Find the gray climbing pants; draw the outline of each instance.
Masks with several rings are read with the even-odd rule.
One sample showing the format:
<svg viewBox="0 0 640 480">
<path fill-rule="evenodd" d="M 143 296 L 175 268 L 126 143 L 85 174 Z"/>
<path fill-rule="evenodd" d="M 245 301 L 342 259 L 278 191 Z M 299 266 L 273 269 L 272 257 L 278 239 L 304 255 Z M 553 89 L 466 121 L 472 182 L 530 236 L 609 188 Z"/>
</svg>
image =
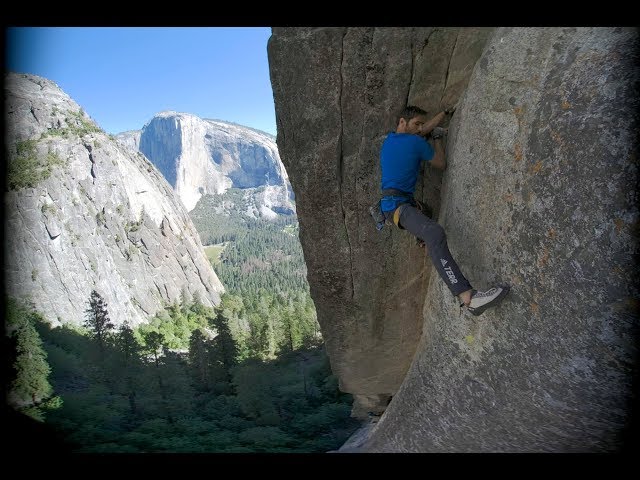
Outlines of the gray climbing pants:
<svg viewBox="0 0 640 480">
<path fill-rule="evenodd" d="M 473 288 L 461 272 L 457 264 L 454 260 L 449 250 L 444 229 L 435 221 L 422 213 L 415 207 L 409 204 L 405 204 L 401 213 L 399 221 L 401 226 L 409 232 L 421 240 L 424 241 L 433 264 L 441 277 L 454 296 Z M 393 217 L 393 211 L 383 213 L 387 217 Z"/>
</svg>

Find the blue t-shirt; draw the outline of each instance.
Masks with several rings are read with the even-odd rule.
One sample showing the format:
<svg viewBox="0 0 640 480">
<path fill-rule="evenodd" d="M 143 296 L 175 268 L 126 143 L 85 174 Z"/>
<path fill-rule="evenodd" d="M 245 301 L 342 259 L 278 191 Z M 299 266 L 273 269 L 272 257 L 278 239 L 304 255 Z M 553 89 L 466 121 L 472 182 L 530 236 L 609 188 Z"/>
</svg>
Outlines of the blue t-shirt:
<svg viewBox="0 0 640 480">
<path fill-rule="evenodd" d="M 385 139 L 381 148 L 380 158 L 382 175 L 381 180 L 381 189 L 396 189 L 413 195 L 419 172 L 421 161 L 430 161 L 434 155 L 434 151 L 430 144 L 422 137 L 415 134 L 390 132 Z M 406 202 L 406 198 L 397 196 L 386 196 L 382 198 L 381 207 L 384 212 L 395 210 L 400 203 Z"/>
</svg>

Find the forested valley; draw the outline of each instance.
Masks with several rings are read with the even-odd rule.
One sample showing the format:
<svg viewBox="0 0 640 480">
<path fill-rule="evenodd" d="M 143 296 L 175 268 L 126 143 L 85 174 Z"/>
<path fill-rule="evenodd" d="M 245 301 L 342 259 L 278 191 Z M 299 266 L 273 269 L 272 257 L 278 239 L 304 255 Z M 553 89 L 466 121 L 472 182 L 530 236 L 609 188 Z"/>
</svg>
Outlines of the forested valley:
<svg viewBox="0 0 640 480">
<path fill-rule="evenodd" d="M 94 290 L 88 298 L 83 325 L 64 324 L 53 329 L 28 303 L 6 298 L 7 386 L 7 404 L 53 429 L 71 452 L 231 453 L 238 452 L 324 452 L 339 448 L 360 424 L 350 417 L 352 397 L 341 392 L 327 357 L 310 295 L 295 214 L 270 220 L 213 214 L 204 201 L 190 213 L 215 269 L 226 290 L 219 305 L 211 309 L 183 289 L 181 298 L 136 328 L 112 318 L 100 293 Z"/>
</svg>

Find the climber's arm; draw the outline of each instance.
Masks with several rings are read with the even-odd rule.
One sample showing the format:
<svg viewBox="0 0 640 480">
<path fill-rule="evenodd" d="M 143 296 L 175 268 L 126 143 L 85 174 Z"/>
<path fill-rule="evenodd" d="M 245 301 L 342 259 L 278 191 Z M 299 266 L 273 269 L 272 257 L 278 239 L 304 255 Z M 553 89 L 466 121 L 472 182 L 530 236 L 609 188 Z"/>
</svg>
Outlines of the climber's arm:
<svg viewBox="0 0 640 480">
<path fill-rule="evenodd" d="M 434 148 L 435 152 L 433 157 L 429 163 L 435 168 L 441 170 L 446 170 L 446 162 L 444 148 L 443 143 L 441 138 L 433 139 Z"/>
<path fill-rule="evenodd" d="M 426 136 L 430 134 L 433 129 L 441 123 L 445 116 L 445 112 L 441 111 L 423 125 L 421 131 L 421 135 Z"/>
</svg>

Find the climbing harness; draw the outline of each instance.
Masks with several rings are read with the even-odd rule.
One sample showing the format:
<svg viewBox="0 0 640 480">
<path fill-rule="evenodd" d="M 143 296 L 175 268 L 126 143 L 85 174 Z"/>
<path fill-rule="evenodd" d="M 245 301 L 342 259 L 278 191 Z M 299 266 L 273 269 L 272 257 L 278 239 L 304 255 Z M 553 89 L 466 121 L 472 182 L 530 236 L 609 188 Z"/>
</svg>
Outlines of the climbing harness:
<svg viewBox="0 0 640 480">
<path fill-rule="evenodd" d="M 385 189 L 381 191 L 381 198 L 374 204 L 369 207 L 369 211 L 376 224 L 376 230 L 381 231 L 385 224 L 391 225 L 395 225 L 400 229 L 404 229 L 400 223 L 400 218 L 403 211 L 407 205 L 411 205 L 415 207 L 427 216 L 431 217 L 431 209 L 426 205 L 420 201 L 414 198 L 412 194 L 394 189 Z M 382 211 L 381 206 L 382 197 L 389 196 L 403 197 L 407 201 L 404 201 L 394 210 L 392 215 L 386 217 Z M 416 237 L 416 244 L 421 247 L 425 245 L 423 240 Z"/>
<path fill-rule="evenodd" d="M 395 210 L 392 216 L 393 223 L 401 229 L 404 229 L 399 223 L 400 215 L 403 209 L 407 204 L 411 204 L 417 207 L 417 203 L 411 194 L 393 189 L 382 190 L 380 199 L 374 204 L 369 207 L 370 213 L 376 224 L 376 230 L 381 231 L 385 224 L 392 225 L 391 221 L 386 217 L 382 211 L 381 204 L 382 198 L 386 196 L 397 196 L 406 198 L 408 200 L 400 204 Z"/>
<path fill-rule="evenodd" d="M 400 190 L 392 189 L 385 189 L 381 191 L 381 197 L 392 196 L 402 197 L 407 200 L 397 206 L 392 215 L 393 222 L 399 229 L 404 229 L 400 223 L 400 217 L 404 208 L 408 205 L 412 205 L 417 207 L 418 205 L 412 194 L 407 193 Z"/>
</svg>

